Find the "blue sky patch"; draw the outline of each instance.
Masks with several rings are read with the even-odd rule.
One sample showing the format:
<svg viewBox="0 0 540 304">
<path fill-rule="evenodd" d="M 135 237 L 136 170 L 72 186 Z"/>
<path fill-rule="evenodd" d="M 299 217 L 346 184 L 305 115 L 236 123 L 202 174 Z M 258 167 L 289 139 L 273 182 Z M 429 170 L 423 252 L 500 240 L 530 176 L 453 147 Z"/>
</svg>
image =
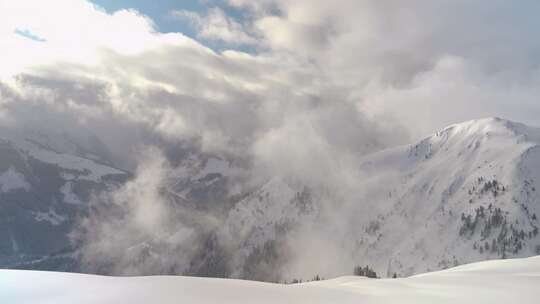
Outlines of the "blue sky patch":
<svg viewBox="0 0 540 304">
<path fill-rule="evenodd" d="M 19 35 L 34 41 L 43 42 L 47 41 L 43 38 L 31 32 L 30 30 L 26 29 L 16 29 L 14 32 Z"/>
</svg>

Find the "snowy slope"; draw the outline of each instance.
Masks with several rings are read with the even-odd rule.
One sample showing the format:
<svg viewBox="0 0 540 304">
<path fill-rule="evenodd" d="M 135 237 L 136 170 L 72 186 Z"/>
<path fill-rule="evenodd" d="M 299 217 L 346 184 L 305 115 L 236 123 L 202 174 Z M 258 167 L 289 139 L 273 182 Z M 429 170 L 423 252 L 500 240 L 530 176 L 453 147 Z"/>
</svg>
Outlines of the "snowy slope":
<svg viewBox="0 0 540 304">
<path fill-rule="evenodd" d="M 475 303 L 538 303 L 540 280 L 540 256 L 526 259 L 498 260 L 471 264 L 437 272 L 429 273 L 401 279 L 370 279 L 359 277 L 345 277 L 324 281 L 290 285 L 284 285 L 247 281 L 224 279 L 157 276 L 151 277 L 108 277 L 76 274 L 26 271 L 0 270 L 0 302 L 13 304 L 24 303 L 164 303 L 233 303 L 237 304 L 248 303 L 397 303 Z"/>
<path fill-rule="evenodd" d="M 408 274 L 443 268 L 463 263 L 501 257 L 529 256 L 540 253 L 538 232 L 540 209 L 540 199 L 536 191 L 540 186 L 538 171 L 540 167 L 540 130 L 497 118 L 490 118 L 453 125 L 416 144 L 386 151 L 367 157 L 360 167 L 367 176 L 362 195 L 372 202 L 370 215 L 378 227 L 372 234 L 377 236 L 376 240 L 361 236 L 359 241 L 369 245 L 358 249 L 357 255 L 364 259 L 376 262 L 381 270 L 386 262 L 388 274 L 395 272 Z"/>
<path fill-rule="evenodd" d="M 54 134 L 50 136 L 40 133 L 6 130 L 1 130 L 0 138 L 0 267 L 12 267 L 39 268 L 46 263 L 45 269 L 70 269 L 72 261 L 64 258 L 66 252 L 71 250 L 68 238 L 77 217 L 85 214 L 91 196 L 115 187 L 128 178 L 128 173 L 111 166 L 98 156 L 100 149 L 93 151 L 89 147 L 83 148 L 65 135 Z M 49 262 L 52 255 L 62 257 L 58 261 Z"/>
<path fill-rule="evenodd" d="M 272 180 L 238 203 L 230 212 L 221 233 L 230 235 L 228 244 L 239 238 L 240 249 L 234 259 L 236 265 L 245 265 L 253 254 L 299 226 L 311 226 L 303 238 L 309 240 L 313 229 L 327 233 L 334 242 L 325 247 L 337 246 L 341 256 L 334 258 L 372 266 L 382 276 L 407 275 L 445 268 L 471 262 L 504 257 L 523 257 L 540 254 L 540 237 L 538 233 L 540 210 L 540 147 L 540 130 L 498 118 L 488 118 L 452 125 L 416 143 L 375 153 L 362 158 L 357 168 L 359 179 L 350 193 L 325 193 L 283 180 Z M 319 271 L 325 276 L 340 275 L 332 272 L 325 273 L 323 269 L 314 269 L 312 275 Z M 355 264 L 339 270 L 342 274 L 347 273 Z M 310 248 L 292 248 L 297 251 L 310 251 Z M 339 204 L 334 203 L 339 199 L 344 200 Z"/>
<path fill-rule="evenodd" d="M 166 181 L 167 194 L 179 209 L 177 221 L 198 232 L 198 244 L 189 244 L 197 250 L 186 265 L 172 265 L 144 273 L 181 273 L 193 275 L 233 277 L 273 281 L 311 278 L 316 274 L 328 277 L 350 274 L 355 265 L 370 265 L 381 276 L 405 276 L 477 261 L 507 257 L 524 257 L 540 254 L 539 218 L 540 210 L 540 130 L 498 118 L 488 118 L 452 125 L 414 144 L 393 148 L 362 157 L 352 169 L 357 176 L 354 182 L 344 187 L 321 189 L 287 177 L 273 177 L 259 184 L 249 183 L 249 165 L 223 156 L 207 155 L 188 149 L 178 154 L 178 160 L 168 174 Z M 5 217 L 17 219 L 0 223 L 0 267 L 10 267 L 12 257 L 29 251 L 39 256 L 61 250 L 68 244 L 67 239 L 56 236 L 66 234 L 78 211 L 85 206 L 91 192 L 106 189 L 122 172 L 81 152 L 77 149 L 40 136 L 39 140 L 14 138 L 0 142 L 4 159 L 0 159 L 0 176 L 5 202 L 0 208 Z M 156 263 L 166 258 L 181 245 L 172 243 L 161 250 L 154 248 Z M 69 270 L 64 260 L 47 269 Z M 154 244 L 160 240 L 143 240 L 142 244 Z M 24 235 L 36 236 L 25 241 Z M 21 213 L 20 206 L 25 206 L 25 212 Z M 324 265 L 319 260 L 329 260 Z"/>
</svg>

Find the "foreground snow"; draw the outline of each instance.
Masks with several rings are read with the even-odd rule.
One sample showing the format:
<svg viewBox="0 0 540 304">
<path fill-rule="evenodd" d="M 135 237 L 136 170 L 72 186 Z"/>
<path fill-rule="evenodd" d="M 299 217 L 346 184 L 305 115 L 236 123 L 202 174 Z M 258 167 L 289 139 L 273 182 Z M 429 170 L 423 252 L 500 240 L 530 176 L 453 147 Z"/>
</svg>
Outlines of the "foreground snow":
<svg viewBox="0 0 540 304">
<path fill-rule="evenodd" d="M 109 277 L 64 273 L 8 270 L 0 270 L 0 303 L 171 303 L 367 303 L 537 303 L 540 299 L 540 256 L 530 258 L 509 260 L 497 260 L 470 264 L 442 271 L 419 275 L 402 279 L 370 279 L 358 277 L 343 277 L 331 280 L 291 285 L 282 285 L 238 280 L 164 276 L 146 277 Z"/>
</svg>

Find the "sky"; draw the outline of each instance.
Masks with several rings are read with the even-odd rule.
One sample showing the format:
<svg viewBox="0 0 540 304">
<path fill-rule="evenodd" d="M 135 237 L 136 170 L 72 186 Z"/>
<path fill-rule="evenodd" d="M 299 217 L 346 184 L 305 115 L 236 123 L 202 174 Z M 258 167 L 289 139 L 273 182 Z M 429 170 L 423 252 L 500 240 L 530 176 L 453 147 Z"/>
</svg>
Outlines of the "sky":
<svg viewBox="0 0 540 304">
<path fill-rule="evenodd" d="M 208 14 L 209 10 L 216 8 L 223 10 L 226 15 L 237 20 L 241 20 L 244 18 L 242 11 L 228 5 L 222 0 L 162 0 L 156 1 L 134 0 L 92 0 L 91 2 L 111 13 L 121 10 L 128 9 L 136 10 L 152 19 L 155 25 L 156 30 L 163 32 L 180 32 L 197 40 L 197 29 L 193 26 L 192 21 L 188 18 L 179 18 L 175 12 L 185 11 L 198 14 Z M 205 40 L 206 45 L 217 50 L 222 50 L 228 47 L 218 41 Z M 246 46 L 236 45 L 234 48 L 249 52 L 253 50 Z"/>
<path fill-rule="evenodd" d="M 503 0 L 436 1 L 418 0 L 406 2 L 364 0 L 310 1 L 261 0 L 121 1 L 53 0 L 49 1 L 21 0 L 15 2 L 3 0 L 0 4 L 0 47 L 3 51 L 0 61 L 0 114 L 3 128 L 36 127 L 83 134 L 95 133 L 129 169 L 136 169 L 137 157 L 125 157 L 125 150 L 137 151 L 140 145 L 156 145 L 162 148 L 195 141 L 202 151 L 251 159 L 255 167 L 288 174 L 313 175 L 313 165 L 331 168 L 371 152 L 411 142 L 433 133 L 450 124 L 478 118 L 495 116 L 540 126 L 540 39 L 537 34 L 539 2 L 526 0 L 517 5 Z"/>
<path fill-rule="evenodd" d="M 199 1 L 197 0 L 186 0 L 182 1 L 174 0 L 147 1 L 143 0 L 92 0 L 91 2 L 103 8 L 110 13 L 124 9 L 134 9 L 144 14 L 152 19 L 156 25 L 157 29 L 162 32 L 179 32 L 193 34 L 195 33 L 192 28 L 175 19 L 170 17 L 170 12 L 174 10 L 184 10 L 195 11 L 201 13 L 206 12 L 207 6 Z"/>
<path fill-rule="evenodd" d="M 473 119 L 496 116 L 533 125 L 540 125 L 540 18 L 540 2 L 531 0 L 517 2 L 502 0 L 417 0 L 403 1 L 381 0 L 260 0 L 172 1 L 0 0 L 0 130 L 36 129 L 44 133 L 66 133 L 81 140 L 91 134 L 107 146 L 115 165 L 135 173 L 136 177 L 118 196 L 160 201 L 160 181 L 174 163 L 170 153 L 187 146 L 196 151 L 242 162 L 249 172 L 251 182 L 284 175 L 312 186 L 354 186 L 359 181 L 354 169 L 360 158 L 370 153 L 413 142 L 451 124 Z M 146 203 L 134 200 L 136 214 L 149 214 Z M 140 228 L 151 233 L 157 224 L 143 217 Z M 131 193 L 141 185 L 149 185 L 142 196 Z"/>
<path fill-rule="evenodd" d="M 112 56 L 102 55 L 106 49 L 121 56 L 115 62 L 132 59 L 140 54 L 159 53 L 161 64 L 177 64 L 190 48 L 208 49 L 213 62 L 197 57 L 205 63 L 186 64 L 161 71 L 161 79 L 152 79 L 155 75 L 146 74 L 147 66 L 132 74 L 147 82 L 177 90 L 188 81 L 171 81 L 174 73 L 213 71 L 208 84 L 221 80 L 230 88 L 244 95 L 255 94 L 246 98 L 264 108 L 262 100 L 275 99 L 274 104 L 298 105 L 297 97 L 322 104 L 345 104 L 383 127 L 397 127 L 407 131 L 412 139 L 427 135 L 448 124 L 486 116 L 499 116 L 538 125 L 539 106 L 536 100 L 539 49 L 535 31 L 539 22 L 535 17 L 540 5 L 533 1 L 525 1 L 520 6 L 499 0 L 487 4 L 483 1 L 416 1 L 406 4 L 395 4 L 390 1 L 340 1 L 330 4 L 302 0 L 294 1 L 265 0 L 257 1 L 234 0 L 144 1 L 52 1 L 46 5 L 35 1 L 24 0 L 16 4 L 3 0 L 2 45 L 9 52 L 4 58 L 2 75 L 13 76 L 24 69 L 51 66 L 60 60 L 67 64 L 88 64 L 97 69 Z M 231 92 L 213 90 L 204 94 L 224 97 Z M 205 86 L 203 79 L 198 79 L 195 84 Z"/>
<path fill-rule="evenodd" d="M 124 168 L 136 169 L 138 160 L 137 153 L 139 145 L 156 145 L 161 149 L 187 142 L 195 142 L 203 152 L 231 155 L 252 161 L 254 167 L 281 174 L 316 175 L 314 168 L 335 168 L 371 152 L 415 141 L 450 124 L 478 118 L 495 116 L 540 126 L 540 39 L 537 33 L 540 2 L 524 1 L 517 5 L 504 0 L 436 1 L 416 0 L 408 2 L 339 0 L 332 2 L 300 0 L 260 0 L 120 1 L 52 0 L 47 2 L 30 0 L 0 1 L 0 47 L 4 51 L 0 61 L 0 114 L 3 128 L 35 127 L 83 134 L 94 133 L 116 155 Z"/>
</svg>

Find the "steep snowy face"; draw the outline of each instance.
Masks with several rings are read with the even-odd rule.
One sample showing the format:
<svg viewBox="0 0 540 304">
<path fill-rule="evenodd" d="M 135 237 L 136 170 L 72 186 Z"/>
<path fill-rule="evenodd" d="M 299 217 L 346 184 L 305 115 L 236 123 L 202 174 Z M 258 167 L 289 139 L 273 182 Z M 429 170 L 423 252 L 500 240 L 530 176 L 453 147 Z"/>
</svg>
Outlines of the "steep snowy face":
<svg viewBox="0 0 540 304">
<path fill-rule="evenodd" d="M 306 186 L 283 178 L 275 178 L 270 180 L 238 202 L 230 211 L 222 227 L 217 234 L 219 240 L 230 252 L 234 252 L 229 263 L 232 277 L 255 279 L 259 280 L 276 281 L 284 278 L 282 271 L 290 253 L 287 249 L 287 236 L 301 225 L 308 222 L 313 222 L 317 217 L 322 198 Z"/>
<path fill-rule="evenodd" d="M 536 191 L 540 185 L 538 177 L 540 151 L 538 150 L 540 130 L 497 118 L 490 118 L 453 125 L 415 144 L 385 151 L 366 157 L 359 168 L 366 176 L 365 187 L 358 188 L 363 198 L 370 201 L 372 222 L 365 227 L 367 234 L 357 233 L 359 244 L 356 255 L 362 260 L 372 263 L 388 274 L 395 273 L 411 274 L 433 269 L 438 269 L 473 261 L 502 257 L 528 256 L 540 253 L 539 224 L 537 217 L 540 213 L 540 199 Z"/>
<path fill-rule="evenodd" d="M 326 251 L 331 252 L 337 266 L 330 271 L 313 263 L 313 275 L 318 271 L 328 276 L 348 273 L 355 263 L 371 265 L 381 275 L 408 275 L 486 259 L 528 256 L 540 253 L 540 238 L 538 234 L 540 202 L 536 189 L 540 189 L 540 153 L 539 148 L 540 130 L 497 118 L 489 118 L 452 125 L 414 144 L 378 152 L 364 157 L 357 167 L 358 179 L 353 189 L 323 191 L 285 179 L 274 178 L 233 206 L 217 238 L 234 249 L 232 276 L 262 279 L 253 273 L 253 264 L 269 266 L 274 272 L 261 271 L 269 277 L 279 271 L 285 279 L 306 274 L 298 264 L 310 259 L 321 259 Z M 294 255 L 298 261 L 287 260 Z M 320 243 L 320 237 L 330 241 Z"/>
<path fill-rule="evenodd" d="M 90 150 L 81 148 L 75 149 L 77 145 L 73 142 L 69 145 L 65 137 L 53 139 L 42 134 L 37 139 L 35 134 L 20 132 L 15 134 L 3 131 L 0 140 L 0 241 L 0 267 L 14 267 L 37 268 L 43 267 L 51 269 L 71 269 L 71 261 L 67 253 L 71 250 L 68 235 L 72 229 L 77 217 L 86 214 L 87 204 L 91 197 L 118 185 L 128 177 L 127 173 L 98 161 L 99 152 L 91 153 Z"/>
</svg>

